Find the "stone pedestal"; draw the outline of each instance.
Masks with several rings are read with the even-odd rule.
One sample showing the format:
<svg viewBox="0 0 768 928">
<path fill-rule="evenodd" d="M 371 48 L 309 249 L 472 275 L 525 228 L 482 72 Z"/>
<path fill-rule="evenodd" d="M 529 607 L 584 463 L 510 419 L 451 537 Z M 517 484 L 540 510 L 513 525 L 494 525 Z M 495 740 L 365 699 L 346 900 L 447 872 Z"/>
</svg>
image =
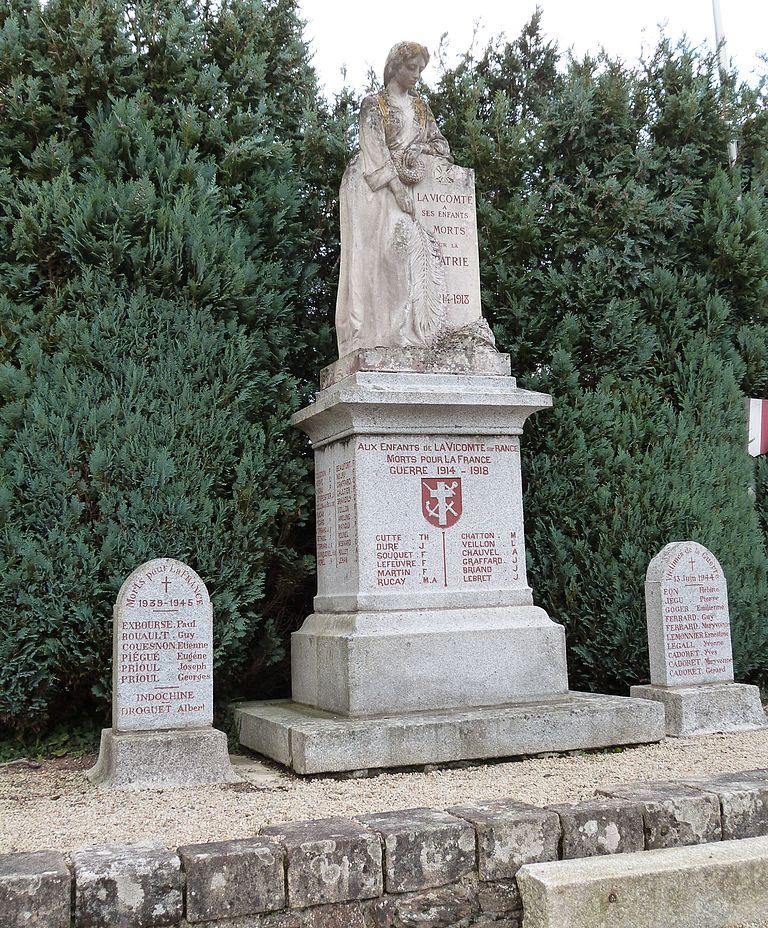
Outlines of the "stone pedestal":
<svg viewBox="0 0 768 928">
<path fill-rule="evenodd" d="M 732 683 L 712 683 L 690 686 L 669 687 L 654 685 L 638 685 L 630 688 L 631 697 L 653 700 L 663 704 L 665 709 L 667 734 L 674 736 L 683 736 L 766 728 L 766 716 L 761 704 L 759 688 L 752 685 Z"/>
<path fill-rule="evenodd" d="M 568 695 L 564 629 L 534 604 L 526 573 L 519 439 L 527 416 L 552 404 L 549 396 L 520 389 L 506 372 L 507 357 L 486 349 L 473 361 L 464 351 L 390 350 L 366 349 L 326 370 L 322 381 L 330 385 L 292 421 L 309 435 L 315 450 L 318 588 L 314 612 L 292 639 L 293 703 L 245 704 L 237 707 L 242 743 L 303 773 L 478 758 L 658 740 L 663 736 L 662 708 L 623 699 L 600 702 Z M 326 749 L 306 752 L 312 733 L 325 742 Z M 447 373 L 476 363 L 483 373 Z M 541 735 L 550 728 L 559 732 L 549 740 Z M 410 372 L 386 370 L 401 365 Z"/>
<path fill-rule="evenodd" d="M 234 772 L 229 759 L 226 736 L 223 732 L 210 728 L 158 731 L 122 732 L 103 728 L 98 763 L 86 774 L 93 785 L 105 788 L 134 789 L 157 789 L 210 784 L 239 782 L 241 778 Z"/>
</svg>

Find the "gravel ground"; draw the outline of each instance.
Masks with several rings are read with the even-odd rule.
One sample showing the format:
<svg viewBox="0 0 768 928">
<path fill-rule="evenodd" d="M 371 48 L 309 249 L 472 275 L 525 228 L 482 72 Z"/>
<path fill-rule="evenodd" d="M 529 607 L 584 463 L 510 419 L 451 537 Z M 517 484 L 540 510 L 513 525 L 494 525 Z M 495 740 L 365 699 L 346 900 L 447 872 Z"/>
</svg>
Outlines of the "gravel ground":
<svg viewBox="0 0 768 928">
<path fill-rule="evenodd" d="M 103 792 L 91 786 L 83 776 L 96 757 L 42 763 L 38 768 L 18 763 L 0 767 L 0 853 L 54 848 L 66 851 L 89 845 L 156 839 L 168 847 L 254 835 L 262 825 L 337 815 L 352 816 L 361 813 L 426 806 L 440 809 L 477 799 L 510 798 L 539 805 L 590 798 L 600 786 L 641 780 L 666 779 L 768 768 L 768 730 L 667 741 L 613 753 L 555 755 L 426 772 L 386 773 L 360 780 L 329 776 L 300 778 L 253 758 L 234 758 L 245 782 L 227 786 L 159 790 L 136 793 L 123 791 Z"/>
</svg>

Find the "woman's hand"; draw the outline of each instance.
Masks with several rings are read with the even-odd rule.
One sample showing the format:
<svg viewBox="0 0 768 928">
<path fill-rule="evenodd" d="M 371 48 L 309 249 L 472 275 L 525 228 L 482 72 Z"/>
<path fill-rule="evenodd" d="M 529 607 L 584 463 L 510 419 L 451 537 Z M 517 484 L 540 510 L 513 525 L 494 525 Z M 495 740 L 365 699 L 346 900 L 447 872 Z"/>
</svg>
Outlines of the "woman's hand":
<svg viewBox="0 0 768 928">
<path fill-rule="evenodd" d="M 403 154 L 403 163 L 407 169 L 413 169 L 416 165 L 420 157 L 424 150 L 423 146 L 419 144 L 410 146 Z"/>
<path fill-rule="evenodd" d="M 413 195 L 411 191 L 402 183 L 399 178 L 393 178 L 388 185 L 393 194 L 398 205 L 403 212 L 411 216 L 411 218 L 415 218 Z"/>
</svg>

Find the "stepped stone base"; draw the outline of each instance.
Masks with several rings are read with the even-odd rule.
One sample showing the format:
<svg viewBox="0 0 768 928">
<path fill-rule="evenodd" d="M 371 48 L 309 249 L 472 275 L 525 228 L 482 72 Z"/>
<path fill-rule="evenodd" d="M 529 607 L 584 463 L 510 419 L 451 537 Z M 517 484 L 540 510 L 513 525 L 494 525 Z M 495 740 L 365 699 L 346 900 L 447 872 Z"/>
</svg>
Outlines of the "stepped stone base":
<svg viewBox="0 0 768 928">
<path fill-rule="evenodd" d="M 766 728 L 768 720 L 762 707 L 758 686 L 733 683 L 720 684 L 714 683 L 693 686 L 683 686 L 667 687 L 655 685 L 638 685 L 630 688 L 631 697 L 656 701 L 664 705 L 666 716 L 666 731 L 669 736 L 683 736 Z"/>
<path fill-rule="evenodd" d="M 97 763 L 87 774 L 89 780 L 98 787 L 136 790 L 240 782 L 241 778 L 234 772 L 229 759 L 226 734 L 213 728 L 165 731 L 119 732 L 111 728 L 102 730 L 100 752 Z"/>
<path fill-rule="evenodd" d="M 662 741 L 664 737 L 664 707 L 647 700 L 571 692 L 563 696 L 496 707 L 410 713 L 352 718 L 336 715 L 286 700 L 242 703 L 233 706 L 242 744 L 302 774 L 312 774 L 440 763 L 462 760 L 474 760 Z"/>
</svg>

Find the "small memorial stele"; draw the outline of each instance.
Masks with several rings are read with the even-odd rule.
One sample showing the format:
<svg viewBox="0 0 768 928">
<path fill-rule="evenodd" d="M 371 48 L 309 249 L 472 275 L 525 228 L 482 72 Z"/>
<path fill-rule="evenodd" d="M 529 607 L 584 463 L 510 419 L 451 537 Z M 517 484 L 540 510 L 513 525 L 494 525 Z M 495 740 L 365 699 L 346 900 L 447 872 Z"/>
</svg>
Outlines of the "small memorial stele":
<svg viewBox="0 0 768 928">
<path fill-rule="evenodd" d="M 722 732 L 765 727 L 766 721 L 757 686 L 734 683 L 730 623 L 726 580 L 721 565 L 708 549 L 693 541 L 669 543 L 650 563 L 646 574 L 645 591 L 651 684 L 631 687 L 631 696 L 661 701 L 665 705 L 667 734 L 677 736 Z"/>
<path fill-rule="evenodd" d="M 92 783 L 104 787 L 153 788 L 239 781 L 229 762 L 226 734 L 212 728 L 213 702 L 212 605 L 204 582 L 190 567 L 174 559 L 161 558 L 147 562 L 135 570 L 121 586 L 114 608 L 113 641 L 113 728 L 103 730 L 98 762 L 87 775 Z"/>
</svg>

